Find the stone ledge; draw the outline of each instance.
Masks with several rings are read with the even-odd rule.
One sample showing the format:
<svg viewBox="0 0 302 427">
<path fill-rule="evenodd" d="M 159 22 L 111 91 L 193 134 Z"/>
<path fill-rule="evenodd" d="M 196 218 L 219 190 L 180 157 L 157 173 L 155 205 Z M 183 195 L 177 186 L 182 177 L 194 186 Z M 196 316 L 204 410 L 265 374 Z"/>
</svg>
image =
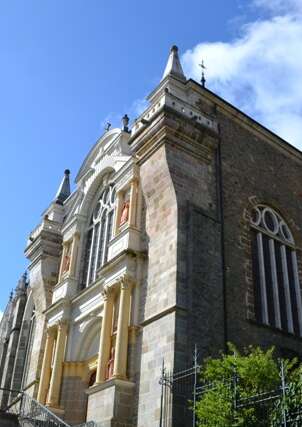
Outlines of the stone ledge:
<svg viewBox="0 0 302 427">
<path fill-rule="evenodd" d="M 111 379 L 106 381 L 102 383 L 94 385 L 89 388 L 85 390 L 86 394 L 90 395 L 114 386 L 122 387 L 131 389 L 135 387 L 135 383 L 127 380 L 117 379 L 118 378 L 113 378 Z"/>
</svg>

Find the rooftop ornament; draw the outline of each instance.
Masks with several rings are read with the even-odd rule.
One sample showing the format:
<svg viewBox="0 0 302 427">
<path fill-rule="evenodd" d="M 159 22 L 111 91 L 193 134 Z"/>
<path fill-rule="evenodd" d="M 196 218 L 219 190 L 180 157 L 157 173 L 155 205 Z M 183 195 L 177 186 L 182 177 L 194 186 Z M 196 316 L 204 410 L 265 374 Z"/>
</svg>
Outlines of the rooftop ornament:
<svg viewBox="0 0 302 427">
<path fill-rule="evenodd" d="M 202 61 L 199 65 L 201 68 L 201 83 L 204 88 L 205 86 L 206 81 L 205 76 L 205 72 L 203 72 L 207 69 L 206 68 L 204 64 L 204 60 L 202 60 Z"/>
<path fill-rule="evenodd" d="M 122 119 L 123 127 L 123 131 L 125 132 L 129 132 L 129 126 L 128 128 L 129 122 L 129 116 L 128 118 L 127 114 L 125 114 Z"/>
<path fill-rule="evenodd" d="M 105 127 L 105 132 L 108 132 L 109 131 L 111 127 L 111 123 L 109 122 L 108 121 Z"/>
</svg>

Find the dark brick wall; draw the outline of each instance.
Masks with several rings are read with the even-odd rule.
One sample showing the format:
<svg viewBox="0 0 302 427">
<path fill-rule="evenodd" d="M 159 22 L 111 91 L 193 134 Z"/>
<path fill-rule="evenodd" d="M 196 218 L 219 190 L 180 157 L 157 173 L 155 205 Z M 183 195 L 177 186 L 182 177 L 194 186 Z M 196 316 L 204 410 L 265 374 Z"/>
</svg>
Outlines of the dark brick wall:
<svg viewBox="0 0 302 427">
<path fill-rule="evenodd" d="M 259 203 L 267 204 L 279 212 L 284 218 L 292 230 L 297 246 L 301 247 L 302 240 L 301 231 L 302 222 L 301 211 L 302 206 L 301 191 L 302 169 L 300 163 L 291 156 L 263 138 L 236 123 L 220 113 L 218 117 L 221 133 L 221 151 L 224 209 L 224 239 L 226 267 L 227 323 L 228 339 L 241 347 L 251 344 L 257 344 L 265 347 L 273 345 L 302 354 L 302 340 L 287 333 L 257 324 L 254 320 L 255 316 L 254 298 L 251 259 L 251 248 L 249 222 L 251 208 Z M 301 268 L 301 252 L 297 251 L 297 255 Z"/>
<path fill-rule="evenodd" d="M 273 345 L 288 352 L 302 353 L 301 339 L 284 332 L 258 324 L 255 320 L 255 302 L 251 258 L 250 214 L 251 208 L 259 203 L 267 204 L 280 212 L 292 230 L 297 246 L 302 248 L 301 223 L 302 192 L 300 186 L 302 175 L 301 163 L 288 152 L 256 131 L 254 126 L 249 127 L 247 119 L 241 121 L 226 115 L 205 99 L 200 101 L 200 108 L 215 117 L 219 124 L 220 136 L 213 134 L 192 121 L 186 120 L 168 109 L 158 117 L 144 140 L 152 140 L 153 147 L 159 144 L 147 161 L 141 163 L 141 177 L 147 212 L 146 229 L 148 238 L 149 260 L 147 280 L 142 290 L 145 300 L 142 320 L 155 313 L 159 313 L 175 299 L 175 327 L 173 345 L 175 372 L 192 365 L 192 354 L 195 343 L 198 347 L 201 361 L 205 356 L 216 355 L 226 347 L 226 341 L 231 341 L 241 348 L 253 344 L 265 347 Z M 181 401 L 174 395 L 172 415 L 174 426 L 191 425 L 190 415 L 186 420 L 185 409 L 188 400 Z M 161 328 L 161 334 L 152 333 L 160 343 L 169 332 Z M 301 254 L 298 250 L 299 271 L 301 277 Z M 158 370 L 160 357 L 153 355 Z M 168 355 L 158 346 L 161 358 Z M 143 338 L 143 355 L 148 340 Z M 156 141 L 156 131 L 162 138 L 160 143 Z M 159 320 L 155 320 L 153 326 L 155 332 Z M 166 274 L 176 270 L 176 277 Z M 141 379 L 140 393 L 144 392 Z M 165 137 L 158 129 L 164 129 Z M 173 249 L 176 244 L 176 259 Z M 150 378 L 150 370 L 145 379 Z"/>
<path fill-rule="evenodd" d="M 216 139 L 191 123 L 180 124 L 180 119 L 168 112 L 166 118 L 170 128 L 177 129 L 177 144 L 171 135 L 165 146 L 167 162 L 177 201 L 177 256 L 176 301 L 174 367 L 176 371 L 191 366 L 194 343 L 198 346 L 200 358 L 218 354 L 219 350 L 225 350 L 226 341 L 234 342 L 240 348 L 253 344 L 264 347 L 275 345 L 278 351 L 302 353 L 301 339 L 284 332 L 258 324 L 255 320 L 255 305 L 251 258 L 250 214 L 251 208 L 259 203 L 267 204 L 280 212 L 292 230 L 297 246 L 302 248 L 301 227 L 301 214 L 302 200 L 300 188 L 302 172 L 300 163 L 277 146 L 221 113 L 216 116 L 220 126 L 220 155 L 217 141 L 209 149 L 208 138 Z M 179 399 L 175 398 L 173 416 L 175 426 L 188 424 L 184 417 L 184 410 Z M 208 156 L 199 155 L 199 150 L 203 145 L 208 151 Z M 193 134 L 190 152 L 185 148 Z M 301 277 L 301 254 L 298 250 L 299 268 Z M 222 248 L 224 249 L 225 265 L 224 270 Z"/>
</svg>

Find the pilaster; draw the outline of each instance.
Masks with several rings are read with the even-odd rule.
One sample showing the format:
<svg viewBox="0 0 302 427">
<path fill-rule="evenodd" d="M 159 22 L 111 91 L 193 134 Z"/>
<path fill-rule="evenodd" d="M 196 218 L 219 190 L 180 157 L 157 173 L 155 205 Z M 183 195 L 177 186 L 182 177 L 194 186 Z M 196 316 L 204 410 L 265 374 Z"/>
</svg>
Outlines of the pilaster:
<svg viewBox="0 0 302 427">
<path fill-rule="evenodd" d="M 53 353 L 54 344 L 55 340 L 55 328 L 51 328 L 47 330 L 46 337 L 46 341 L 43 360 L 40 378 L 40 380 L 37 399 L 41 404 L 45 405 L 50 381 L 51 373 L 51 365 Z"/>
<path fill-rule="evenodd" d="M 118 319 L 118 323 L 116 341 L 115 361 L 114 366 L 113 377 L 115 378 L 126 379 L 127 357 L 128 343 L 129 321 L 130 311 L 131 289 L 132 283 L 126 278 L 122 278 L 120 286 L 120 301 Z"/>
<path fill-rule="evenodd" d="M 55 408 L 59 407 L 60 390 L 62 378 L 63 369 L 63 365 L 67 335 L 67 322 L 59 322 L 57 329 L 57 335 L 55 349 L 53 365 L 50 383 L 48 397 L 47 402 L 47 406 Z"/>
<path fill-rule="evenodd" d="M 96 379 L 97 384 L 104 382 L 106 377 L 106 372 L 108 361 L 110 356 L 111 342 L 112 327 L 113 313 L 113 301 L 114 297 L 112 289 L 106 287 L 103 292 L 104 306 L 104 312 L 101 330 L 100 342 L 98 360 Z"/>
</svg>

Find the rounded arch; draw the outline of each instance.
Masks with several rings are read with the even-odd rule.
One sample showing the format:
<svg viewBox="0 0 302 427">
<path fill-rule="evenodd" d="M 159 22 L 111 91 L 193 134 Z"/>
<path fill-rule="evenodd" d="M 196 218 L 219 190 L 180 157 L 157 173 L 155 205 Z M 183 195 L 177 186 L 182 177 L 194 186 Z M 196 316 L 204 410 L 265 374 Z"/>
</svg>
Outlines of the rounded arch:
<svg viewBox="0 0 302 427">
<path fill-rule="evenodd" d="M 112 161 L 104 167 L 99 172 L 94 174 L 90 179 L 89 187 L 83 199 L 79 210 L 79 214 L 87 218 L 89 217 L 91 213 L 93 208 L 93 204 L 95 203 L 99 193 L 101 190 L 102 184 L 106 185 L 109 181 L 115 171 L 113 161 Z"/>
<path fill-rule="evenodd" d="M 80 168 L 75 180 L 77 182 L 80 180 L 87 171 L 96 157 L 99 151 L 100 152 L 101 152 L 114 142 L 116 139 L 121 133 L 121 129 L 117 128 L 115 128 L 111 130 L 106 132 L 96 143 L 91 149 L 84 160 Z"/>
<path fill-rule="evenodd" d="M 87 322 L 84 327 L 81 334 L 82 336 L 77 345 L 75 353 L 76 357 L 75 361 L 76 360 L 80 361 L 84 361 L 98 354 L 98 350 L 102 319 L 94 318 Z"/>
<path fill-rule="evenodd" d="M 112 236 L 115 211 L 115 186 L 112 180 L 112 170 L 107 168 L 107 173 L 98 176 L 98 179 L 94 180 L 90 187 L 90 197 L 86 196 L 86 203 L 90 203 L 86 207 L 86 213 L 85 222 L 83 230 L 83 236 L 81 245 L 82 255 L 81 257 L 82 261 L 80 272 L 81 288 L 85 287 L 96 280 L 99 269 L 106 263 L 108 255 L 108 246 Z"/>
<path fill-rule="evenodd" d="M 243 213 L 243 217 L 245 224 L 247 230 L 251 221 L 253 209 L 259 207 L 257 206 L 262 206 L 271 209 L 279 215 L 289 228 L 293 238 L 293 241 L 298 245 L 299 240 L 301 240 L 299 234 L 300 232 L 293 219 L 289 217 L 288 212 L 277 204 L 275 200 L 264 200 L 259 198 L 255 196 L 253 196 L 248 199 L 248 202 Z"/>
<path fill-rule="evenodd" d="M 302 307 L 300 281 L 296 249 L 295 238 L 289 223 L 282 214 L 279 209 L 274 208 L 267 204 L 259 202 L 253 204 L 249 212 L 249 218 L 251 257 L 250 261 L 253 280 L 254 306 L 255 320 L 264 325 L 271 326 L 295 335 L 302 336 Z"/>
<path fill-rule="evenodd" d="M 250 215 L 250 225 L 257 228 L 263 232 L 266 233 L 275 238 L 277 238 L 285 244 L 295 245 L 295 240 L 292 233 L 291 229 L 287 222 L 281 214 L 271 207 L 267 205 L 263 204 L 256 204 L 252 209 Z"/>
</svg>

